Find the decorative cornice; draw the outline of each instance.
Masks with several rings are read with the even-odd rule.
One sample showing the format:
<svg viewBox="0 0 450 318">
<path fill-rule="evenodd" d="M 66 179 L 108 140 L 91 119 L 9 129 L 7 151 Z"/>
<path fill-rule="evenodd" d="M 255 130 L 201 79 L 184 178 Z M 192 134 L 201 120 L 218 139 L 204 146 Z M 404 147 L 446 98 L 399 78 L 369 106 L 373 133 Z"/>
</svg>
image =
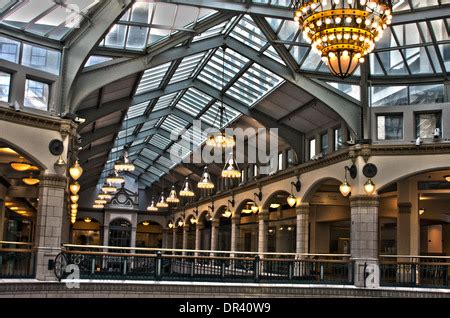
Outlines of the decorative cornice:
<svg viewBox="0 0 450 318">
<path fill-rule="evenodd" d="M 16 123 L 22 125 L 30 126 L 43 129 L 52 130 L 60 132 L 63 138 L 68 135 L 73 135 L 76 133 L 77 125 L 72 121 L 63 119 L 59 117 L 55 117 L 47 115 L 36 114 L 24 111 L 24 110 L 17 112 L 15 110 L 5 107 L 0 106 L 0 120 Z"/>
<path fill-rule="evenodd" d="M 411 212 L 412 204 L 409 202 L 405 202 L 403 203 L 398 203 L 398 209 L 399 213 L 406 213 L 410 214 Z"/>
<path fill-rule="evenodd" d="M 350 205 L 352 208 L 355 207 L 378 207 L 380 202 L 379 197 L 380 196 L 367 196 L 361 195 L 363 196 L 354 196 L 350 197 Z"/>
<path fill-rule="evenodd" d="M 69 179 L 65 176 L 64 176 L 52 174 L 53 175 L 44 175 L 40 177 L 40 182 L 39 187 L 44 187 L 55 188 L 66 189 Z"/>
</svg>

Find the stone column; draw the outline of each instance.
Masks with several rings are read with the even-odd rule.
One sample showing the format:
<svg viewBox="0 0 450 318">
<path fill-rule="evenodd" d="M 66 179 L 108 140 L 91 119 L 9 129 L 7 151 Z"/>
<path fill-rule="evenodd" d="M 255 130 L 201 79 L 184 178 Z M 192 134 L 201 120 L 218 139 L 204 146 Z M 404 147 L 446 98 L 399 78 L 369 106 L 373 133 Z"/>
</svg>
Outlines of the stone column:
<svg viewBox="0 0 450 318">
<path fill-rule="evenodd" d="M 231 220 L 231 244 L 230 251 L 233 252 L 237 251 L 237 245 L 238 235 L 239 231 L 238 226 L 240 222 L 240 217 L 234 216 L 233 216 Z M 231 254 L 230 257 L 235 257 L 235 254 Z"/>
<path fill-rule="evenodd" d="M 54 260 L 56 256 L 61 250 L 61 229 L 63 222 L 65 207 L 65 193 L 67 186 L 68 178 L 55 175 L 43 175 L 39 187 L 39 202 L 36 223 L 36 229 L 34 246 L 36 251 L 36 278 L 42 281 L 57 280 L 52 270 L 48 270 L 48 266 L 49 260 Z"/>
<path fill-rule="evenodd" d="M 296 210 L 296 224 L 297 228 L 296 237 L 296 254 L 307 254 L 309 251 L 309 215 L 310 209 L 309 204 L 301 204 Z"/>
<path fill-rule="evenodd" d="M 351 212 L 351 256 L 354 263 L 354 280 L 355 286 L 360 287 L 375 288 L 379 287 L 380 275 L 378 257 L 378 217 L 379 197 L 373 196 L 355 196 L 350 198 Z"/>
<path fill-rule="evenodd" d="M 109 246 L 109 225 L 104 225 L 103 228 L 103 246 Z M 108 250 L 104 250 L 105 252 Z"/>
<path fill-rule="evenodd" d="M 219 229 L 220 220 L 213 220 L 211 226 L 211 250 L 213 251 L 217 250 L 218 245 L 218 241 Z M 212 255 L 214 255 L 213 252 Z"/>
<path fill-rule="evenodd" d="M 188 241 L 189 226 L 186 226 L 186 224 L 183 228 L 183 242 L 182 246 L 183 250 L 185 250 L 187 249 Z M 183 255 L 186 255 L 186 253 L 187 252 L 183 251 Z"/>
<path fill-rule="evenodd" d="M 202 231 L 204 228 L 204 224 L 202 223 L 198 223 L 196 226 L 195 246 L 196 251 L 201 250 L 201 243 L 202 235 Z M 195 252 L 195 256 L 198 256 L 199 254 L 199 252 Z"/>
<path fill-rule="evenodd" d="M 172 243 L 172 249 L 176 249 L 177 245 L 176 246 L 177 242 L 177 231 L 175 227 L 173 229 L 172 238 L 173 236 Z"/>
<path fill-rule="evenodd" d="M 258 253 L 263 253 L 267 252 L 267 242 L 268 230 L 268 226 L 267 222 L 269 218 L 269 211 L 267 210 L 263 210 L 259 213 L 258 218 Z"/>
<path fill-rule="evenodd" d="M 5 221 L 5 206 L 4 201 L 0 199 L 0 241 L 3 241 L 4 239 Z"/>
<path fill-rule="evenodd" d="M 137 228 L 136 226 L 132 226 L 131 234 L 131 238 L 130 242 L 131 246 L 129 247 L 136 247 L 136 242 Z"/>
<path fill-rule="evenodd" d="M 411 214 L 412 204 L 409 202 L 398 202 L 398 213 L 397 236 L 397 255 L 410 255 L 411 227 Z"/>
<path fill-rule="evenodd" d="M 162 247 L 163 249 L 168 248 L 168 234 L 169 236 L 168 231 L 170 231 L 166 228 L 164 228 L 163 231 L 162 243 Z"/>
</svg>

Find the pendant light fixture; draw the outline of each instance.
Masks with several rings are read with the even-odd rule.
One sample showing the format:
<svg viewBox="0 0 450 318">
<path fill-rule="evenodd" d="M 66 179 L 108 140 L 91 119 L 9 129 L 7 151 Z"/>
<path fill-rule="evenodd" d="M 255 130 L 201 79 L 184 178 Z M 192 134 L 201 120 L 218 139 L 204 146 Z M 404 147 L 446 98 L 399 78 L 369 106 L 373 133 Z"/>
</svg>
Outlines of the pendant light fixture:
<svg viewBox="0 0 450 318">
<path fill-rule="evenodd" d="M 94 204 L 93 207 L 95 209 L 103 209 L 104 207 L 104 205 L 100 204 Z"/>
<path fill-rule="evenodd" d="M 161 195 L 159 202 L 155 205 L 159 208 L 168 208 L 169 206 L 165 199 L 164 192 L 162 192 Z"/>
<path fill-rule="evenodd" d="M 77 203 L 79 200 L 79 195 L 72 195 L 71 194 L 70 199 L 72 203 Z"/>
<path fill-rule="evenodd" d="M 118 190 L 117 189 L 116 187 L 105 182 L 101 189 L 103 193 L 110 194 L 110 193 L 114 193 Z"/>
<path fill-rule="evenodd" d="M 25 183 L 27 185 L 32 186 L 36 185 L 40 183 L 40 180 L 39 179 L 34 177 L 30 174 L 30 176 L 28 177 L 22 178 L 23 183 Z"/>
<path fill-rule="evenodd" d="M 365 192 L 369 195 L 373 195 L 375 191 L 376 187 L 371 178 L 370 177 L 366 183 L 365 182 L 364 188 Z"/>
<path fill-rule="evenodd" d="M 180 192 L 180 197 L 194 197 L 195 195 L 196 194 L 192 191 L 189 180 L 189 177 L 186 177 L 185 182 L 184 182 L 182 190 Z"/>
<path fill-rule="evenodd" d="M 448 176 L 444 176 L 444 179 L 448 182 L 450 182 L 450 175 L 446 175 Z"/>
<path fill-rule="evenodd" d="M 114 168 L 116 172 L 123 172 L 123 171 L 127 172 L 131 172 L 135 170 L 135 166 L 129 159 L 128 146 L 127 142 L 128 126 L 128 113 L 125 117 L 125 144 L 123 152 L 118 161 L 115 163 Z"/>
<path fill-rule="evenodd" d="M 241 171 L 240 171 L 237 163 L 232 152 L 231 152 L 225 164 L 224 168 L 222 172 L 222 177 L 225 178 L 235 178 L 237 179 L 241 177 Z"/>
<path fill-rule="evenodd" d="M 118 172 L 113 172 L 107 177 L 106 182 L 110 184 L 115 184 L 120 185 L 124 183 L 125 183 L 125 181 L 124 177 L 120 176 L 119 176 Z"/>
<path fill-rule="evenodd" d="M 19 155 L 19 159 L 16 161 L 10 163 L 10 166 L 15 170 L 21 172 L 26 171 L 31 168 L 31 164 L 25 161 L 24 157 L 20 156 Z"/>
<path fill-rule="evenodd" d="M 223 55 L 222 58 L 223 62 L 222 67 L 222 81 L 221 100 L 221 104 L 215 118 L 213 123 L 213 127 L 217 127 L 215 126 L 218 116 L 218 131 L 215 131 L 208 134 L 207 137 L 206 145 L 211 147 L 230 148 L 234 147 L 236 143 L 235 141 L 235 137 L 231 135 L 226 132 L 225 127 L 228 121 L 226 117 L 226 110 L 225 105 L 223 100 L 225 87 L 225 70 L 226 50 L 226 46 L 222 46 L 222 51 Z"/>
<path fill-rule="evenodd" d="M 73 166 L 69 169 L 69 173 L 73 180 L 77 181 L 82 175 L 83 173 L 83 169 L 80 165 L 78 161 L 79 160 L 76 160 Z"/>
<path fill-rule="evenodd" d="M 209 167 L 205 166 L 202 178 L 198 184 L 198 188 L 203 189 L 214 189 L 215 186 L 211 179 L 210 173 L 208 172 L 208 168 Z"/>
<path fill-rule="evenodd" d="M 158 207 L 155 205 L 155 201 L 153 197 L 151 203 L 151 204 L 152 205 L 148 206 L 147 211 L 152 212 L 158 212 Z"/>
<path fill-rule="evenodd" d="M 81 188 L 80 184 L 77 182 L 73 182 L 75 183 L 70 184 L 69 188 L 71 193 L 74 194 L 78 194 Z"/>
<path fill-rule="evenodd" d="M 169 203 L 176 204 L 180 202 L 180 200 L 177 195 L 176 188 L 175 190 L 175 185 L 173 185 L 170 193 L 167 199 L 168 204 Z"/>
<path fill-rule="evenodd" d="M 111 194 L 104 193 L 100 193 L 98 196 L 98 198 L 102 200 L 111 201 L 113 197 Z"/>
</svg>

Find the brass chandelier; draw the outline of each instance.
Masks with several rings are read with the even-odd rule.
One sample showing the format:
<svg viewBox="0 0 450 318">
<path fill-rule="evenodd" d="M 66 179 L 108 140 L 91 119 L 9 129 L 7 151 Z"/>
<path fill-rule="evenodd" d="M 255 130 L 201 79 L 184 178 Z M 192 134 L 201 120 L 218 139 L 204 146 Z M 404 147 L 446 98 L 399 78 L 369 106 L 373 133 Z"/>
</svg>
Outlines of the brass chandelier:
<svg viewBox="0 0 450 318">
<path fill-rule="evenodd" d="M 360 64 L 365 62 L 365 57 L 375 49 L 375 43 L 381 39 L 384 31 L 392 21 L 392 0 L 294 0 L 293 5 L 295 12 L 294 19 L 303 31 L 303 38 L 312 44 L 312 50 L 322 56 L 322 60 L 329 68 L 334 75 L 343 79 L 352 75 Z"/>
</svg>

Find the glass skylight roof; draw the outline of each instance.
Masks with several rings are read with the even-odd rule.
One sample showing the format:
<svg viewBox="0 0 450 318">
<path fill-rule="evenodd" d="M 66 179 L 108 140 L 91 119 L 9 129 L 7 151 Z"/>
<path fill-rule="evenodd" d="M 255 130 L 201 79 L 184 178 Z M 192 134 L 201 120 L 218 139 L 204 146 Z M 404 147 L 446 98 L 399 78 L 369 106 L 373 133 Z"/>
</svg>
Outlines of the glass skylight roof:
<svg viewBox="0 0 450 318">
<path fill-rule="evenodd" d="M 136 92 L 137 95 L 153 90 L 159 87 L 167 71 L 170 66 L 170 62 L 165 64 L 161 65 L 145 71 Z"/>
<path fill-rule="evenodd" d="M 33 0 L 25 1 L 13 0 L 9 1 L 2 0 L 0 3 L 0 11 L 3 15 L 1 20 L 1 24 L 37 35 L 57 40 L 62 40 L 73 30 L 78 27 L 82 21 L 100 1 L 98 0 L 67 0 L 63 2 L 52 0 Z"/>
</svg>

